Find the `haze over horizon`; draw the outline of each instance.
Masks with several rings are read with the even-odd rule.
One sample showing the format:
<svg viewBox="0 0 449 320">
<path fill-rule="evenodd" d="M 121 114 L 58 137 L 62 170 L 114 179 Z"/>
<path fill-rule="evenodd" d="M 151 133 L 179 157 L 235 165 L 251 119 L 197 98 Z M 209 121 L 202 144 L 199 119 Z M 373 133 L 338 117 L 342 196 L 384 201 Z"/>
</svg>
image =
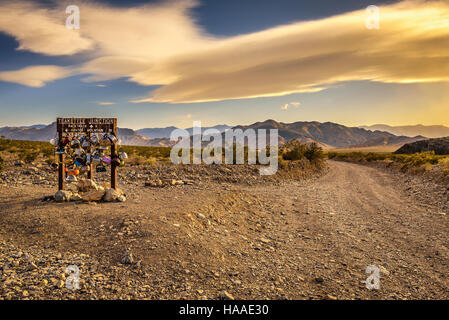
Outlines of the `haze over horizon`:
<svg viewBox="0 0 449 320">
<path fill-rule="evenodd" d="M 334 123 L 348 127 L 356 127 L 361 128 L 383 126 L 387 126 L 393 128 L 408 128 L 418 127 L 422 126 L 423 128 L 440 127 L 444 127 L 449 129 L 449 126 L 445 125 L 425 125 L 421 124 L 405 125 L 390 125 L 383 123 L 354 125 L 347 125 L 331 121 L 322 121 L 310 120 L 312 121 L 301 120 L 279 121 L 275 119 L 265 119 L 265 120 L 249 122 L 250 123 L 237 123 L 233 124 L 223 123 L 215 123 L 207 124 L 201 123 L 201 127 L 206 127 L 227 126 L 231 127 L 236 126 L 246 126 L 251 125 L 258 122 L 263 122 L 271 120 L 281 123 L 289 124 L 299 122 L 319 122 L 323 123 L 327 122 Z M 178 126 L 171 124 L 165 126 L 153 127 L 148 126 L 144 127 L 134 127 L 124 126 L 119 123 L 118 124 L 120 128 L 124 128 L 131 129 L 135 131 L 146 129 L 162 129 L 171 127 L 175 127 L 185 129 L 192 129 L 194 119 L 191 124 L 187 126 Z M 53 121 L 46 123 L 21 124 L 17 125 L 5 125 L 0 126 L 0 128 L 9 127 L 23 128 L 27 128 L 39 126 L 46 126 L 50 125 L 55 122 L 55 118 Z M 375 128 L 373 130 L 381 130 Z"/>
<path fill-rule="evenodd" d="M 54 122 L 56 117 L 118 117 L 120 126 L 135 129 L 172 126 L 191 127 L 193 120 L 201 120 L 204 126 L 249 124 L 270 119 L 286 123 L 301 121 L 333 122 L 348 126 L 383 124 L 395 126 L 412 125 L 449 125 L 449 4 L 445 1 L 378 1 L 374 4 L 380 7 L 380 29 L 366 29 L 367 8 L 373 1 L 343 1 L 315 0 L 313 4 L 290 0 L 228 1 L 88 1 L 69 3 L 79 5 L 81 22 L 79 31 L 65 28 L 66 3 L 47 1 L 0 1 L 0 126 L 23 126 Z"/>
</svg>

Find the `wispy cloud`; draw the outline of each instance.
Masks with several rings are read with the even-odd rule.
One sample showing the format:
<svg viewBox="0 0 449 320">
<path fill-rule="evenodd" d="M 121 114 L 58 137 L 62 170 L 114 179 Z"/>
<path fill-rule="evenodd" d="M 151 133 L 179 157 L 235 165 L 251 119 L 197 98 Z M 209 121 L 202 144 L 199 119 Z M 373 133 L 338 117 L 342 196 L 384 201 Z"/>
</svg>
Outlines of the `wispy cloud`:
<svg viewBox="0 0 449 320">
<path fill-rule="evenodd" d="M 286 111 L 290 108 L 294 107 L 295 108 L 299 108 L 299 107 L 301 103 L 299 102 L 291 102 L 286 104 L 285 103 L 282 107 L 281 105 L 281 110 Z"/>
<path fill-rule="evenodd" d="M 97 87 L 108 87 L 104 84 L 96 84 Z"/>
<path fill-rule="evenodd" d="M 24 85 L 32 87 L 42 87 L 48 82 L 63 78 L 70 76 L 74 72 L 69 68 L 48 65 L 42 66 L 32 66 L 28 67 L 18 70 L 10 71 L 6 71 L 0 72 L 0 79 L 1 81 L 18 83 Z"/>
<path fill-rule="evenodd" d="M 99 105 L 103 105 L 104 106 L 109 105 L 113 105 L 117 103 L 115 102 L 98 102 Z"/>
<path fill-rule="evenodd" d="M 14 36 L 20 44 L 19 49 L 50 55 L 67 55 L 87 51 L 90 59 L 81 64 L 70 67 L 70 71 L 45 66 L 46 70 L 42 75 L 29 69 L 0 73 L 0 80 L 15 82 L 31 86 L 41 86 L 48 82 L 74 73 L 87 75 L 83 81 L 103 81 L 125 77 L 142 85 L 161 85 L 146 98 L 132 102 L 158 102 L 183 103 L 284 95 L 297 92 L 310 92 L 322 90 L 333 84 L 346 81 L 364 80 L 399 83 L 449 81 L 449 4 L 445 1 L 415 1 L 411 0 L 380 7 L 381 30 L 369 30 L 365 28 L 366 12 L 361 10 L 312 21 L 294 23 L 249 34 L 225 38 L 217 38 L 209 35 L 197 25 L 189 10 L 197 4 L 193 1 L 171 1 L 125 9 L 87 2 L 80 4 L 82 20 L 81 29 L 77 31 L 65 29 L 60 9 L 43 9 L 29 2 L 17 2 L 0 7 L 0 30 Z M 18 20 L 24 23 L 11 23 Z"/>
<path fill-rule="evenodd" d="M 32 2 L 24 1 L 1 1 L 0 6 L 0 30 L 16 38 L 19 43 L 18 50 L 25 50 L 48 55 L 70 55 L 93 48 L 94 41 L 77 31 L 69 32 L 65 25 L 65 9 L 61 6 L 53 10 L 49 10 Z"/>
</svg>

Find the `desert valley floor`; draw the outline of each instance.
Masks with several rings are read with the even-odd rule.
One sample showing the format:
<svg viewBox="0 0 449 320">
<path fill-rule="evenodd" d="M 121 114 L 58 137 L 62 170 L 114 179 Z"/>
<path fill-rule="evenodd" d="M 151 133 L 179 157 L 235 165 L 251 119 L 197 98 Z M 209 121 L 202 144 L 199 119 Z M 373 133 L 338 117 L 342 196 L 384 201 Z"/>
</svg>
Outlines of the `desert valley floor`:
<svg viewBox="0 0 449 320">
<path fill-rule="evenodd" d="M 449 191 L 446 187 L 415 177 L 351 163 L 328 161 L 328 170 L 319 176 L 303 180 L 288 180 L 271 183 L 243 183 L 237 178 L 226 182 L 209 180 L 196 183 L 160 188 L 144 187 L 145 172 L 137 173 L 120 185 L 128 197 L 124 203 L 64 202 L 42 201 L 43 197 L 54 194 L 56 185 L 24 183 L 0 186 L 0 299 L 94 299 L 217 299 L 221 298 L 254 299 L 449 299 L 449 212 L 448 201 Z M 365 269 L 371 265 L 380 266 L 380 290 L 367 290 Z M 80 289 L 73 291 L 65 287 L 67 265 L 76 265 L 80 271 Z"/>
</svg>

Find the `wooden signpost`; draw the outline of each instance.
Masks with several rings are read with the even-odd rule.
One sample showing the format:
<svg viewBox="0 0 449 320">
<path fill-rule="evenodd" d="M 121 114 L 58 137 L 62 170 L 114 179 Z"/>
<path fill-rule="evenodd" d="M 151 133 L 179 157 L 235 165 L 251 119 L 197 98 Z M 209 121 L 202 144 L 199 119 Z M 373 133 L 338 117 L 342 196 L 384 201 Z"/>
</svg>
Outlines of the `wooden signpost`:
<svg viewBox="0 0 449 320">
<path fill-rule="evenodd" d="M 77 133 L 85 134 L 90 137 L 94 134 L 103 134 L 107 133 L 112 134 L 117 137 L 117 118 L 57 118 L 58 146 L 62 147 L 64 136 L 64 134 Z M 58 187 L 60 191 L 64 189 L 65 170 L 64 159 L 64 154 L 59 154 L 59 168 Z M 111 162 L 111 188 L 117 189 L 117 163 L 114 161 Z M 117 155 L 117 148 L 116 141 L 112 141 L 111 148 L 111 158 L 115 158 Z M 93 171 L 92 160 L 89 165 L 88 179 L 93 179 Z"/>
</svg>

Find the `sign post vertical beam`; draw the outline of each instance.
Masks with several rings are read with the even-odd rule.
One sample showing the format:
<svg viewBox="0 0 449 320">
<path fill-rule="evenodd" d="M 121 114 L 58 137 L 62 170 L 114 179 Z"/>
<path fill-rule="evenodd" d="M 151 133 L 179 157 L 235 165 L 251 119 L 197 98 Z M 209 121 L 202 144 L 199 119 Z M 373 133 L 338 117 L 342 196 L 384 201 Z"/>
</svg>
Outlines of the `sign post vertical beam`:
<svg viewBox="0 0 449 320">
<path fill-rule="evenodd" d="M 93 179 L 93 171 L 92 154 L 92 147 L 90 143 L 89 142 L 89 147 L 90 163 L 88 165 L 88 179 Z M 90 132 L 88 135 L 90 142 L 92 135 Z"/>
<path fill-rule="evenodd" d="M 64 190 L 64 185 L 65 171 L 64 158 L 64 154 L 59 154 L 58 173 L 58 189 L 60 190 Z M 60 131 L 58 134 L 58 145 L 60 149 L 62 146 L 62 134 Z"/>
<path fill-rule="evenodd" d="M 115 190 L 117 190 L 117 165 L 116 161 L 111 161 L 111 188 Z M 117 156 L 117 150 L 116 141 L 113 141 L 112 145 L 111 146 L 111 159 L 115 159 Z M 112 134 L 113 133 L 116 138 L 118 137 L 117 132 L 117 121 L 118 120 L 114 119 L 113 130 Z"/>
</svg>

